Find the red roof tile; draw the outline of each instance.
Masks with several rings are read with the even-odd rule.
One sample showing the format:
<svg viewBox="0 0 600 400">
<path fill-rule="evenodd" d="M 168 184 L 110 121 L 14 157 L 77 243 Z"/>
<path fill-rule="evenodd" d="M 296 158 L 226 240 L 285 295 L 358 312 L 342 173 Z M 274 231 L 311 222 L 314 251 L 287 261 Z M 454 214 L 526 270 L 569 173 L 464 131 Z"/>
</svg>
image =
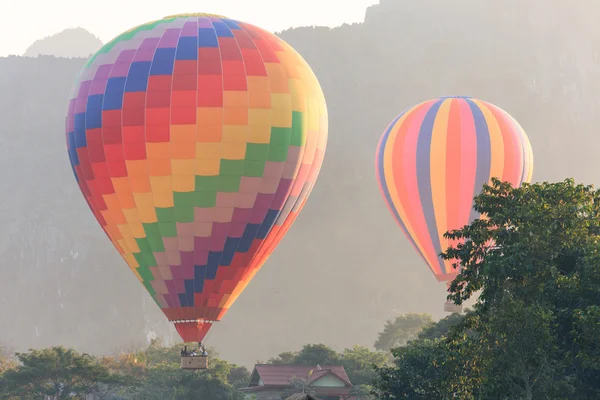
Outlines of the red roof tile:
<svg viewBox="0 0 600 400">
<path fill-rule="evenodd" d="M 310 379 L 310 382 L 313 382 L 327 374 L 330 371 L 340 379 L 351 385 L 351 383 L 343 366 L 339 365 L 322 365 L 320 371 L 317 366 L 301 365 L 268 365 L 260 364 L 255 366 L 255 370 L 265 386 L 282 386 L 289 385 L 293 377 L 302 379 L 306 379 L 310 370 L 313 370 L 313 374 Z"/>
</svg>

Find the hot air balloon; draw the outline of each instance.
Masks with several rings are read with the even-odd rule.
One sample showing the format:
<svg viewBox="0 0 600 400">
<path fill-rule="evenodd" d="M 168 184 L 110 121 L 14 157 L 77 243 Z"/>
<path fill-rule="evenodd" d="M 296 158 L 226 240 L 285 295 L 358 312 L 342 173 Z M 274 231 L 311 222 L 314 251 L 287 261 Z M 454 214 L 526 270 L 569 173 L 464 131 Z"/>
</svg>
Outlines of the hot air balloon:
<svg viewBox="0 0 600 400">
<path fill-rule="evenodd" d="M 288 230 L 307 200 L 321 167 L 327 140 L 327 108 L 319 82 L 305 60 L 288 44 L 274 35 L 250 24 L 211 14 L 182 14 L 143 24 L 118 36 L 93 55 L 78 75 L 70 96 L 66 121 L 66 135 L 69 158 L 78 184 L 94 216 L 132 271 L 186 342 L 201 342 L 214 322 L 221 319 L 266 260 Z"/>
<path fill-rule="evenodd" d="M 533 169 L 533 155 L 529 140 L 519 123 L 506 112 L 493 104 L 468 97 L 445 97 L 427 101 L 405 111 L 395 118 L 382 135 L 376 154 L 376 173 L 382 195 L 391 213 L 414 247 L 439 281 L 450 283 L 458 274 L 449 260 L 444 260 L 438 255 L 454 243 L 443 237 L 445 232 L 463 227 L 481 216 L 473 208 L 473 199 L 493 177 L 509 182 L 514 186 L 519 186 L 524 182 L 530 182 Z M 460 311 L 460 307 L 447 302 L 445 307 L 446 311 Z"/>
</svg>

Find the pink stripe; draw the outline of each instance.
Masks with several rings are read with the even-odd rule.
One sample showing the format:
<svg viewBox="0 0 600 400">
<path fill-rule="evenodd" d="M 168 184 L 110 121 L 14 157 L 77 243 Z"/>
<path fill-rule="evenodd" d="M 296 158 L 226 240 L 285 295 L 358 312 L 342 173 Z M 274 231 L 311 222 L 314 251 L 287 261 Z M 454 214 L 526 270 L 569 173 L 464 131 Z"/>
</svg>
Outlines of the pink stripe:
<svg viewBox="0 0 600 400">
<path fill-rule="evenodd" d="M 181 251 L 180 253 L 181 263 L 182 267 L 186 267 L 193 266 L 194 264 L 194 260 L 193 251 Z"/>
<path fill-rule="evenodd" d="M 116 63 L 111 71 L 110 76 L 111 78 L 118 77 L 125 77 L 127 76 L 130 69 L 131 63 L 130 61 L 128 61 L 124 62 Z"/>
<path fill-rule="evenodd" d="M 171 274 L 174 280 L 178 280 L 183 278 L 182 273 L 182 269 L 180 265 L 171 265 L 170 268 Z"/>
<path fill-rule="evenodd" d="M 187 280 L 194 279 L 194 267 L 193 260 L 192 258 L 192 263 L 188 265 L 185 265 L 181 267 L 182 271 L 182 278 Z"/>
<path fill-rule="evenodd" d="M 90 88 L 89 95 L 99 95 L 104 94 L 106 89 L 107 83 L 107 79 L 95 79 L 92 83 Z"/>
<path fill-rule="evenodd" d="M 195 249 L 194 252 L 194 264 L 197 265 L 206 265 L 208 261 L 208 257 L 209 251 L 207 250 Z"/>
<path fill-rule="evenodd" d="M 240 182 L 240 186 L 239 193 L 255 193 L 257 192 L 257 188 L 260 184 L 262 178 L 256 177 L 242 177 Z"/>
<path fill-rule="evenodd" d="M 177 291 L 176 288 L 175 284 L 173 280 L 167 280 L 166 279 L 165 284 L 169 292 L 169 294 L 176 294 Z"/>
<path fill-rule="evenodd" d="M 170 294 L 166 294 L 162 296 L 167 304 L 168 308 L 174 308 L 179 307 L 179 303 L 175 303 L 173 300 L 173 296 L 169 295 Z"/>
<path fill-rule="evenodd" d="M 146 39 L 149 40 L 154 40 L 155 42 L 150 46 L 144 47 L 140 47 L 134 58 L 133 62 L 148 62 L 152 61 L 158 44 L 158 39 L 153 38 L 151 39 Z"/>
<path fill-rule="evenodd" d="M 75 103 L 75 99 L 70 99 L 68 105 L 68 110 L 66 122 L 66 127 L 67 133 L 69 132 L 73 132 L 74 130 L 74 119 Z"/>
<path fill-rule="evenodd" d="M 293 181 L 290 179 L 281 179 L 273 200 L 273 202 L 270 208 L 272 209 L 281 210 L 282 207 L 290 193 Z"/>
<path fill-rule="evenodd" d="M 178 280 L 174 280 L 175 287 L 178 294 L 185 293 L 185 287 L 184 280 L 182 279 L 176 279 Z"/>
<path fill-rule="evenodd" d="M 273 194 L 262 194 L 258 193 L 253 210 L 250 218 L 248 223 L 255 224 L 259 224 L 263 222 L 265 218 L 270 206 L 274 196 Z"/>
<path fill-rule="evenodd" d="M 307 182 L 308 177 L 310 174 L 312 166 L 311 164 L 302 164 L 299 171 L 289 196 L 299 196 L 304 187 Z"/>
<path fill-rule="evenodd" d="M 232 222 L 237 223 L 243 223 L 245 224 L 249 219 L 251 215 L 252 211 L 252 209 L 239 208 L 235 208 L 233 214 L 232 218 Z"/>
<path fill-rule="evenodd" d="M 115 62 L 115 64 L 126 63 L 131 63 L 136 52 L 136 49 L 128 49 L 126 50 L 122 50 L 119 54 Z"/>
<path fill-rule="evenodd" d="M 87 101 L 89 90 L 91 86 L 91 81 L 82 82 L 77 95 L 76 100 L 75 110 L 75 114 L 83 113 L 86 109 Z"/>
<path fill-rule="evenodd" d="M 210 245 L 210 237 L 194 237 L 194 252 L 196 252 L 204 250 L 208 250 Z"/>
<path fill-rule="evenodd" d="M 150 266 L 149 269 L 153 276 L 154 280 L 154 281 L 151 282 L 162 282 L 163 278 L 161 275 L 160 270 L 161 269 L 157 266 Z"/>
<path fill-rule="evenodd" d="M 190 21 L 185 23 L 183 27 L 181 32 L 181 36 L 185 36 L 190 37 L 197 36 L 198 34 L 197 29 L 198 31 L 198 26 L 196 21 Z"/>
<path fill-rule="evenodd" d="M 322 162 L 324 158 L 324 150 L 322 149 L 317 149 L 315 153 L 314 160 L 312 164 L 311 165 L 311 170 L 307 179 L 313 185 L 316 180 L 316 179 L 318 172 L 319 172 L 322 165 Z"/>
<path fill-rule="evenodd" d="M 264 172 L 263 177 L 277 177 L 277 178 L 281 177 L 285 167 L 285 163 L 283 162 L 275 162 L 267 161 L 265 164 Z M 262 178 L 257 178 L 260 179 Z"/>
<path fill-rule="evenodd" d="M 94 80 L 99 79 L 97 80 L 104 79 L 108 79 L 114 64 L 110 63 L 111 64 L 105 64 L 100 66 L 97 71 L 94 77 Z"/>
<path fill-rule="evenodd" d="M 198 27 L 201 28 L 213 28 L 213 26 L 209 18 L 205 17 L 200 17 L 198 20 Z"/>
<path fill-rule="evenodd" d="M 167 29 L 159 41 L 158 48 L 176 48 L 180 34 L 181 30 L 180 28 L 171 28 Z"/>
<path fill-rule="evenodd" d="M 210 250 L 215 251 L 221 251 L 223 250 L 227 235 L 230 227 L 230 223 L 218 223 L 214 222 L 213 225 L 211 240 L 210 245 Z"/>
<path fill-rule="evenodd" d="M 197 222 L 212 222 L 213 220 L 214 212 L 214 208 L 200 208 L 196 207 L 194 210 L 194 221 Z"/>
<path fill-rule="evenodd" d="M 216 202 L 216 208 L 231 208 L 235 207 L 235 202 L 237 195 L 237 193 L 217 193 Z"/>
<path fill-rule="evenodd" d="M 244 220 L 244 222 L 231 223 L 230 229 L 228 233 L 229 238 L 230 237 L 237 238 L 241 238 L 245 230 L 247 224 Z"/>
<path fill-rule="evenodd" d="M 515 164 L 516 172 L 513 176 L 509 177 L 508 181 L 514 186 L 521 186 L 523 176 L 524 154 L 523 155 L 524 150 L 525 140 L 523 131 L 514 123 L 512 119 L 503 114 L 501 115 L 510 131 L 506 133 L 513 135 L 515 148 L 514 153 L 514 159 L 511 161 Z"/>
<path fill-rule="evenodd" d="M 458 211 L 458 219 L 459 227 L 468 224 L 473 202 L 476 173 L 477 159 L 477 150 L 476 129 L 473 116 L 469 106 L 466 100 L 460 98 L 461 132 L 461 156 L 460 179 L 460 201 L 459 199 L 460 208 Z"/>
</svg>

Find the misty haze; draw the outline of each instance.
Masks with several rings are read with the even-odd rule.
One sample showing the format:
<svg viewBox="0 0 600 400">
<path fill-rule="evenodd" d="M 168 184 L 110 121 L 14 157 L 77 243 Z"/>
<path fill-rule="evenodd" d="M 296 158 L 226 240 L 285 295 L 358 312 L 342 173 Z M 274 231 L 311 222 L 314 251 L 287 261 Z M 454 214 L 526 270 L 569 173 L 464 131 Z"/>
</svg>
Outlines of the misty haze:
<svg viewBox="0 0 600 400">
<path fill-rule="evenodd" d="M 257 360 L 265 362 L 283 352 L 300 350 L 306 343 L 324 343 L 339 352 L 358 344 L 372 349 L 386 322 L 404 313 L 428 313 L 436 320 L 444 317 L 445 285 L 436 279 L 394 221 L 381 196 L 375 173 L 375 149 L 384 130 L 400 112 L 423 101 L 443 96 L 471 96 L 497 105 L 514 117 L 527 133 L 536 160 L 532 182 L 559 181 L 571 177 L 587 184 L 599 184 L 597 154 L 600 143 L 600 63 L 599 5 L 589 0 L 580 0 L 576 7 L 566 0 L 445 1 L 383 0 L 365 10 L 365 21 L 332 28 L 315 26 L 289 29 L 276 34 L 304 56 L 322 86 L 329 114 L 329 135 L 323 166 L 305 208 L 271 256 L 221 321 L 215 324 L 205 340 L 223 359 L 252 369 Z M 19 56 L 0 57 L 0 148 L 2 207 L 0 213 L 0 341 L 19 351 L 61 345 L 99 356 L 149 343 L 155 337 L 170 345 L 181 342 L 179 335 L 126 265 L 91 213 L 71 172 L 64 134 L 67 101 L 75 78 L 88 58 L 103 45 L 94 33 L 79 27 L 36 41 Z"/>
</svg>

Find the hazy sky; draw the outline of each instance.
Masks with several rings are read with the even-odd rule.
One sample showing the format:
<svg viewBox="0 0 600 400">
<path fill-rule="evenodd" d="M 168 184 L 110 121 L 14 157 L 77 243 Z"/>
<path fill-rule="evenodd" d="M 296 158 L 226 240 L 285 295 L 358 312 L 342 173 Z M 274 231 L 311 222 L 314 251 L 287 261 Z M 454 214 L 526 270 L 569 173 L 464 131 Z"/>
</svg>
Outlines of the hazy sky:
<svg viewBox="0 0 600 400">
<path fill-rule="evenodd" d="M 27 0 L 0 0 L 0 8 L 6 17 L 0 25 L 0 57 L 12 54 L 21 55 L 29 45 L 36 40 L 59 32 L 64 29 L 81 26 L 97 36 L 105 43 L 123 31 L 145 22 L 162 18 L 168 15 L 192 12 L 203 12 L 219 14 L 254 24 L 270 31 L 278 31 L 291 27 L 317 25 L 334 27 L 343 23 L 362 22 L 367 7 L 378 2 L 377 0 L 186 0 L 65 0 L 39 1 Z"/>
</svg>

